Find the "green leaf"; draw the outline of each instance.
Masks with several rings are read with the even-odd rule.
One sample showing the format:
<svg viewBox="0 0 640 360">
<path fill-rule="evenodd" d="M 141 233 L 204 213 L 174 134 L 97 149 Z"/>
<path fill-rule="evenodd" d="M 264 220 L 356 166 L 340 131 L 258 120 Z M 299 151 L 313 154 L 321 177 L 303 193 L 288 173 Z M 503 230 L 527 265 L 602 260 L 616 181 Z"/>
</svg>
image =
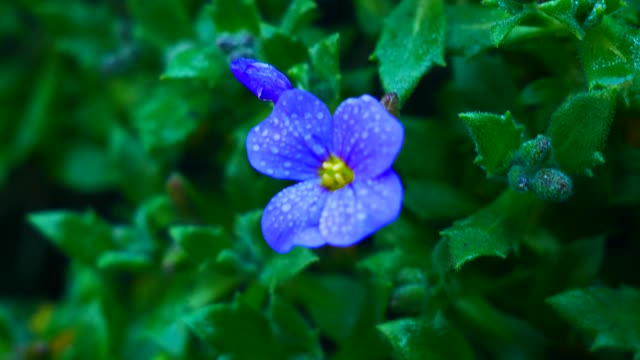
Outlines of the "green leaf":
<svg viewBox="0 0 640 360">
<path fill-rule="evenodd" d="M 455 25 L 447 27 L 447 47 L 455 53 L 470 57 L 488 49 L 499 47 L 509 35 L 516 25 L 518 25 L 529 13 L 524 11 L 515 15 L 501 9 L 469 4 L 462 5 L 452 5 L 447 7 L 447 22 Z"/>
<path fill-rule="evenodd" d="M 380 62 L 379 71 L 383 86 L 386 92 L 396 92 L 402 103 L 408 98 L 422 76 L 434 65 L 445 66 L 444 54 L 445 36 L 445 18 L 443 0 L 403 0 L 388 17 L 382 34 L 373 55 Z"/>
<path fill-rule="evenodd" d="M 478 257 L 487 256 L 496 256 L 504 259 L 511 250 L 518 247 L 518 242 L 523 236 L 523 227 L 532 201 L 531 197 L 506 190 L 496 201 L 465 219 L 455 222 L 453 226 L 442 231 L 443 240 L 448 248 L 450 264 L 455 270 L 459 270 L 463 264 Z"/>
<path fill-rule="evenodd" d="M 574 326 L 595 337 L 591 347 L 592 351 L 605 348 L 619 349 L 640 352 L 640 291 L 625 286 L 618 289 L 592 287 L 588 288 L 571 290 L 552 296 L 546 300 L 561 316 Z"/>
<path fill-rule="evenodd" d="M 309 50 L 309 54 L 314 72 L 313 74 L 317 76 L 317 81 L 313 84 L 312 91 L 318 97 L 326 102 L 330 103 L 338 101 L 340 97 L 340 85 L 341 77 L 339 65 L 339 43 L 340 37 L 338 32 L 324 39 L 312 46 Z"/>
<path fill-rule="evenodd" d="M 461 113 L 459 116 L 468 128 L 475 143 L 477 155 L 474 162 L 482 167 L 486 172 L 488 177 L 499 175 L 504 175 L 508 169 L 515 154 L 521 143 L 522 131 L 522 127 L 516 123 L 509 112 L 502 116 L 485 113 Z"/>
<path fill-rule="evenodd" d="M 293 0 L 289 6 L 281 21 L 280 29 L 285 33 L 290 35 L 295 33 L 311 21 L 316 13 L 317 6 L 313 0 Z"/>
<path fill-rule="evenodd" d="M 175 47 L 170 54 L 168 64 L 160 79 L 200 79 L 208 82 L 209 86 L 214 85 L 222 74 L 228 71 L 225 56 L 214 46 L 201 46 L 188 43 L 184 43 Z"/>
<path fill-rule="evenodd" d="M 444 219 L 456 218 L 468 215 L 478 207 L 477 203 L 467 195 L 463 193 L 458 189 L 443 182 L 408 180 L 405 183 L 405 206 L 416 214 L 423 220 Z"/>
<path fill-rule="evenodd" d="M 584 31 L 579 23 L 576 19 L 576 12 L 577 14 L 581 1 L 563 0 L 552 0 L 538 5 L 538 9 L 543 13 L 555 19 L 565 26 L 577 39 L 582 40 L 585 34 Z"/>
<path fill-rule="evenodd" d="M 308 322 L 293 305 L 279 296 L 272 294 L 267 312 L 267 316 L 271 321 L 275 335 L 282 344 L 293 352 L 313 354 L 317 358 L 323 358 L 321 347 L 319 341 L 318 331 L 311 328 Z"/>
<path fill-rule="evenodd" d="M 550 138 L 554 151 L 554 158 L 564 172 L 572 174 L 585 174 L 592 177 L 592 168 L 605 163 L 602 153 L 613 118 L 616 101 L 615 93 L 605 90 L 578 94 L 567 99 L 556 111 L 553 115 L 547 133 Z"/>
<path fill-rule="evenodd" d="M 140 106 L 136 108 L 133 117 L 134 123 L 140 135 L 144 148 L 148 151 L 152 151 L 175 146 L 185 140 L 189 134 L 196 129 L 197 123 L 195 119 L 187 117 L 190 110 L 187 102 L 179 96 L 176 96 L 176 88 L 166 87 L 159 87 L 153 92 L 149 96 Z"/>
<path fill-rule="evenodd" d="M 260 27 L 261 42 L 259 43 L 260 51 L 264 56 L 264 60 L 284 72 L 296 64 L 306 62 L 308 58 L 308 49 L 300 40 L 296 39 L 274 27 L 263 23 Z"/>
<path fill-rule="evenodd" d="M 33 225 L 68 256 L 72 258 L 88 264 L 95 264 L 97 258 L 112 247 L 112 235 L 110 226 L 91 211 L 82 214 L 64 211 L 46 211 L 42 212 L 29 214 L 29 221 Z"/>
<path fill-rule="evenodd" d="M 640 71 L 640 44 L 637 40 L 640 35 L 638 31 L 622 24 L 607 15 L 600 25 L 587 31 L 584 39 L 580 44 L 579 50 L 587 80 L 590 88 L 601 86 L 606 87 L 618 86 L 631 81 Z"/>
<path fill-rule="evenodd" d="M 310 250 L 302 247 L 294 247 L 289 253 L 273 255 L 266 264 L 260 275 L 259 281 L 270 289 L 272 289 L 292 278 L 302 271 L 311 264 L 316 262 L 320 259 Z"/>
<path fill-rule="evenodd" d="M 232 304 L 221 304 L 211 305 L 200 309 L 186 316 L 184 320 L 189 328 L 200 338 L 208 343 L 222 353 L 227 354 L 233 358 L 242 359 L 284 359 L 283 350 L 276 338 L 266 318 L 247 304 L 241 296 L 237 296 Z"/>
<path fill-rule="evenodd" d="M 289 290 L 294 298 L 306 309 L 314 322 L 325 334 L 335 341 L 340 342 L 346 341 L 351 335 L 358 319 L 365 299 L 365 289 L 363 284 L 348 277 L 336 275 L 330 275 L 314 276 L 299 276 Z"/>
<path fill-rule="evenodd" d="M 238 32 L 244 30 L 248 31 L 257 36 L 260 30 L 260 18 L 257 7 L 254 0 L 214 0 L 208 11 L 213 21 L 215 28 L 220 32 Z"/>
<path fill-rule="evenodd" d="M 120 270 L 137 271 L 149 269 L 152 265 L 151 260 L 147 254 L 124 251 L 105 251 L 98 259 L 97 265 L 99 269 L 108 270 Z"/>
<path fill-rule="evenodd" d="M 474 359 L 473 351 L 460 332 L 446 324 L 443 320 L 430 324 L 423 320 L 413 319 L 400 319 L 383 323 L 377 326 L 377 327 L 391 344 L 398 359 L 404 359 L 408 360 L 419 359 Z"/>
<path fill-rule="evenodd" d="M 210 226 L 206 227 L 185 225 L 187 226 L 174 226 L 169 229 L 169 233 L 172 239 L 186 252 L 190 259 L 198 263 L 210 260 L 215 260 L 221 250 L 232 246 L 228 234 L 226 234 L 223 228 L 219 226 Z"/>
<path fill-rule="evenodd" d="M 127 2 L 130 13 L 136 21 L 137 31 L 140 36 L 149 40 L 156 46 L 160 48 L 190 37 L 192 33 L 189 17 L 183 1 L 177 0 L 170 0 L 149 2 L 144 0 L 128 0 Z"/>
</svg>

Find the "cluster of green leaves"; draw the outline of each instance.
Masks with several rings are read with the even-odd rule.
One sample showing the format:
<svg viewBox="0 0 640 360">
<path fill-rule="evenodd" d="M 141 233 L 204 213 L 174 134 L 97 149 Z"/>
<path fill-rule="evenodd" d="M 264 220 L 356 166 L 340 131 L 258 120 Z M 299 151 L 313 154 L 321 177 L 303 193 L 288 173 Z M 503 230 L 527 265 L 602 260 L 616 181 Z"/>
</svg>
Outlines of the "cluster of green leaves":
<svg viewBox="0 0 640 360">
<path fill-rule="evenodd" d="M 103 211 L 49 210 L 30 213 L 27 221 L 70 259 L 64 298 L 49 304 L 4 301 L 0 309 L 0 351 L 27 358 L 284 359 L 441 359 L 570 357 L 592 352 L 600 357 L 640 355 L 640 281 L 633 270 L 640 252 L 640 67 L 639 2 L 593 0 L 446 2 L 442 0 L 360 0 L 332 5 L 310 0 L 186 0 L 106 2 L 21 0 L 0 4 L 0 41 L 16 48 L 0 61 L 0 93 L 6 93 L 0 125 L 0 185 L 27 162 L 43 169 L 43 182 L 60 184 L 76 193 L 118 193 Z M 276 254 L 265 244 L 260 229 L 261 208 L 285 184 L 254 172 L 246 160 L 245 138 L 249 129 L 271 111 L 234 80 L 227 65 L 238 56 L 253 57 L 278 67 L 299 87 L 315 93 L 333 109 L 346 97 L 375 93 L 378 76 L 385 92 L 396 92 L 404 109 L 400 115 L 407 138 L 395 165 L 405 187 L 404 209 L 399 219 L 353 248 L 296 249 L 286 254 Z M 526 177 L 550 168 L 573 181 L 573 196 L 558 204 L 544 190 L 524 191 L 507 180 L 515 166 L 526 166 Z M 549 139 L 550 148 L 537 155 L 531 139 Z"/>
</svg>

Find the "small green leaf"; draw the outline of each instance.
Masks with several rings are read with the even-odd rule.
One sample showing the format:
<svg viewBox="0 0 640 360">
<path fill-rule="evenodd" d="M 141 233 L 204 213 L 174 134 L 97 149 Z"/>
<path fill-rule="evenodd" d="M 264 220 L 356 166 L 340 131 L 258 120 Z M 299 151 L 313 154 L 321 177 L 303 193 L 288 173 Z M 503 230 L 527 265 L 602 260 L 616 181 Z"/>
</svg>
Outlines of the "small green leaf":
<svg viewBox="0 0 640 360">
<path fill-rule="evenodd" d="M 413 319 L 407 318 L 386 322 L 377 326 L 377 327 L 391 344 L 398 359 L 404 359 L 408 360 L 419 359 L 474 359 L 473 351 L 460 332 L 444 323 L 444 319 L 440 323 L 430 324 L 423 320 Z"/>
<path fill-rule="evenodd" d="M 170 0 L 149 2 L 142 0 L 128 0 L 127 2 L 130 13 L 135 20 L 137 33 L 142 37 L 149 40 L 158 48 L 170 45 L 191 36 L 192 32 L 189 17 L 183 1 L 177 0 Z"/>
<path fill-rule="evenodd" d="M 185 140 L 189 134 L 196 129 L 198 123 L 195 119 L 187 117 L 190 109 L 187 102 L 176 94 L 175 88 L 168 87 L 159 87 L 153 92 L 149 96 L 140 106 L 136 108 L 133 117 L 134 123 L 140 135 L 145 150 L 152 151 L 164 148 L 175 146 Z"/>
<path fill-rule="evenodd" d="M 296 39 L 274 27 L 263 23 L 260 27 L 261 42 L 260 43 L 260 51 L 264 56 L 264 60 L 284 72 L 296 64 L 306 62 L 308 58 L 308 52 L 307 48 L 300 40 Z"/>
<path fill-rule="evenodd" d="M 260 28 L 260 18 L 257 7 L 254 0 L 217 0 L 212 2 L 208 10 L 216 29 L 220 32 L 228 32 L 232 33 L 247 30 L 255 35 L 259 34 Z"/>
<path fill-rule="evenodd" d="M 295 276 L 313 263 L 317 262 L 319 259 L 311 250 L 301 247 L 294 247 L 289 253 L 276 255 L 272 256 L 266 264 L 260 275 L 260 282 L 267 287 L 272 289 L 285 282 Z"/>
<path fill-rule="evenodd" d="M 616 290 L 605 288 L 593 287 L 589 288 L 571 290 L 552 296 L 546 300 L 561 316 L 574 326 L 594 336 L 594 341 L 591 347 L 592 351 L 605 348 L 626 350 L 640 353 L 640 291 L 634 288 L 622 287 Z"/>
<path fill-rule="evenodd" d="M 345 342 L 351 335 L 365 300 L 365 289 L 363 284 L 348 277 L 333 275 L 314 276 L 308 275 L 296 278 L 295 283 L 289 290 L 297 301 L 306 308 L 314 323 L 327 335 L 336 342 Z"/>
<path fill-rule="evenodd" d="M 339 32 L 324 39 L 312 46 L 309 50 L 309 54 L 314 72 L 318 79 L 313 85 L 312 89 L 314 94 L 325 101 L 329 103 L 338 101 L 340 97 L 340 85 L 341 77 L 339 65 Z"/>
<path fill-rule="evenodd" d="M 476 145 L 476 151 L 478 154 L 474 162 L 480 165 L 486 172 L 488 177 L 505 174 L 509 167 L 513 158 L 521 143 L 522 127 L 516 123 L 508 111 L 504 116 L 485 113 L 463 113 L 459 115 L 469 130 Z"/>
<path fill-rule="evenodd" d="M 445 18 L 443 0 L 403 0 L 388 17 L 381 36 L 377 44 L 373 57 L 379 59 L 380 64 L 379 71 L 385 92 L 396 92 L 402 103 L 408 98 L 422 76 L 434 65 L 445 66 L 444 54 L 445 36 Z"/>
<path fill-rule="evenodd" d="M 584 40 L 580 44 L 579 49 L 588 83 L 590 88 L 601 86 L 606 87 L 618 86 L 632 81 L 634 76 L 640 72 L 640 44 L 637 40 L 640 35 L 638 31 L 622 24 L 607 15 L 600 25 L 587 31 Z"/>
<path fill-rule="evenodd" d="M 582 40 L 585 34 L 584 31 L 576 19 L 576 14 L 578 11 L 581 1 L 563 0 L 552 0 L 538 5 L 538 9 L 542 11 L 545 14 L 555 19 L 565 26 L 569 32 L 571 32 L 577 39 Z"/>
<path fill-rule="evenodd" d="M 99 258 L 97 264 L 98 268 L 105 270 L 119 270 L 138 271 L 148 269 L 152 266 L 151 260 L 148 255 L 144 254 L 124 251 L 105 251 Z"/>
<path fill-rule="evenodd" d="M 200 46 L 188 43 L 183 43 L 174 48 L 171 53 L 167 66 L 160 79 L 198 79 L 207 81 L 210 86 L 216 83 L 219 77 L 227 71 L 227 64 L 224 55 L 214 46 Z"/>
<path fill-rule="evenodd" d="M 591 92 L 578 94 L 567 99 L 556 111 L 552 116 L 551 123 L 547 132 L 554 149 L 554 158 L 564 172 L 571 174 L 581 174 L 591 176 L 593 167 L 604 164 L 604 159 L 602 153 L 613 118 L 616 100 L 615 93 L 608 91 L 593 91 Z"/>
<path fill-rule="evenodd" d="M 279 296 L 272 294 L 267 313 L 267 317 L 271 320 L 275 335 L 282 344 L 293 352 L 297 353 L 301 353 L 305 352 L 314 355 L 318 358 L 323 358 L 317 330 L 312 330 L 308 322 L 293 305 Z"/>
<path fill-rule="evenodd" d="M 46 212 L 33 213 L 29 215 L 29 221 L 68 256 L 88 264 L 95 264 L 96 259 L 112 247 L 112 235 L 110 226 L 91 211 L 82 214 L 64 211 L 44 211 Z"/>
<path fill-rule="evenodd" d="M 281 21 L 280 29 L 285 33 L 290 35 L 296 32 L 305 25 L 312 20 L 316 12 L 317 6 L 313 0 L 293 0 L 289 6 Z"/>
<path fill-rule="evenodd" d="M 185 317 L 184 320 L 189 328 L 200 338 L 208 343 L 222 353 L 227 354 L 233 358 L 242 359 L 283 359 L 283 351 L 273 332 L 266 318 L 261 314 L 246 304 L 242 297 L 238 295 L 232 304 L 217 304 L 204 307 Z"/>
<path fill-rule="evenodd" d="M 452 5 L 447 7 L 447 15 L 448 23 L 456 25 L 447 27 L 447 47 L 456 53 L 459 53 L 467 57 L 475 55 L 482 51 L 500 46 L 509 35 L 516 25 L 517 25 L 530 13 L 524 11 L 514 15 L 502 9 L 469 4 L 462 5 Z"/>
<path fill-rule="evenodd" d="M 216 226 L 200 227 L 202 226 L 172 226 L 169 231 L 171 238 L 188 254 L 189 258 L 198 263 L 209 260 L 215 260 L 221 250 L 230 247 L 231 243 L 228 236 L 222 227 Z"/>
<path fill-rule="evenodd" d="M 463 264 L 478 257 L 485 256 L 494 256 L 505 258 L 511 250 L 518 247 L 518 242 L 523 236 L 523 228 L 532 199 L 526 195 L 522 195 L 506 190 L 498 199 L 488 206 L 478 211 L 469 217 L 456 222 L 449 228 L 442 231 L 443 240 L 448 246 L 450 263 L 455 270 L 459 270 Z"/>
<path fill-rule="evenodd" d="M 405 206 L 416 214 L 423 220 L 436 220 L 456 218 L 468 215 L 475 210 L 478 206 L 476 202 L 458 189 L 443 182 L 407 180 L 405 183 Z"/>
</svg>

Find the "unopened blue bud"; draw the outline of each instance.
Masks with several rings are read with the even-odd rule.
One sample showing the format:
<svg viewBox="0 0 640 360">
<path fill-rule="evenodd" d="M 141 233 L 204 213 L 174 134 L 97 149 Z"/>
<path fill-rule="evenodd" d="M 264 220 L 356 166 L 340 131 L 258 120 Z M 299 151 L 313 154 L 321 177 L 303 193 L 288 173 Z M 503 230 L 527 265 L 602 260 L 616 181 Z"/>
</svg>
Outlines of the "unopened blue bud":
<svg viewBox="0 0 640 360">
<path fill-rule="evenodd" d="M 533 178 L 531 182 L 531 190 L 536 197 L 543 200 L 556 201 L 566 201 L 572 193 L 572 182 L 569 176 L 557 169 L 551 168 L 546 168 L 538 171 Z"/>
<path fill-rule="evenodd" d="M 521 159 L 523 163 L 527 166 L 537 166 L 541 164 L 548 159 L 551 151 L 551 140 L 547 137 L 543 135 L 538 135 L 536 138 L 525 142 L 521 145 L 519 150 Z"/>
<path fill-rule="evenodd" d="M 511 168 L 508 174 L 508 178 L 509 186 L 514 190 L 521 193 L 525 193 L 529 191 L 530 179 L 527 171 L 525 167 L 520 165 L 515 165 L 511 167 Z"/>
</svg>

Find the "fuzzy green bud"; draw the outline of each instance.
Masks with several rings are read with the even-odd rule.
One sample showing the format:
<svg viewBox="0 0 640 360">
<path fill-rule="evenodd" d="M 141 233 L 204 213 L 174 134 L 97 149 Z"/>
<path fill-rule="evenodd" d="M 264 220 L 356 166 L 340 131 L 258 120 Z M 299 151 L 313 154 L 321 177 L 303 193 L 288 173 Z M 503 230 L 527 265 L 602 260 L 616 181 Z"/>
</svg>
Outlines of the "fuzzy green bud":
<svg viewBox="0 0 640 360">
<path fill-rule="evenodd" d="M 425 284 L 407 284 L 409 285 L 404 285 L 397 288 L 392 292 L 390 303 L 391 309 L 397 313 L 410 314 L 418 314 L 427 295 L 427 290 Z"/>
<path fill-rule="evenodd" d="M 539 199 L 559 202 L 567 200 L 572 193 L 572 182 L 569 176 L 557 169 L 551 168 L 546 168 L 538 171 L 534 176 L 531 182 L 531 189 L 534 195 Z"/>
<path fill-rule="evenodd" d="M 551 140 L 547 137 L 543 135 L 539 135 L 535 138 L 530 140 L 523 143 L 520 147 L 519 151 L 521 160 L 525 165 L 530 167 L 537 166 L 541 164 L 548 159 L 551 151 Z"/>
<path fill-rule="evenodd" d="M 514 190 L 521 193 L 525 193 L 529 191 L 530 181 L 529 175 L 525 167 L 520 165 L 515 165 L 511 167 L 508 173 L 508 178 L 509 186 Z"/>
</svg>

